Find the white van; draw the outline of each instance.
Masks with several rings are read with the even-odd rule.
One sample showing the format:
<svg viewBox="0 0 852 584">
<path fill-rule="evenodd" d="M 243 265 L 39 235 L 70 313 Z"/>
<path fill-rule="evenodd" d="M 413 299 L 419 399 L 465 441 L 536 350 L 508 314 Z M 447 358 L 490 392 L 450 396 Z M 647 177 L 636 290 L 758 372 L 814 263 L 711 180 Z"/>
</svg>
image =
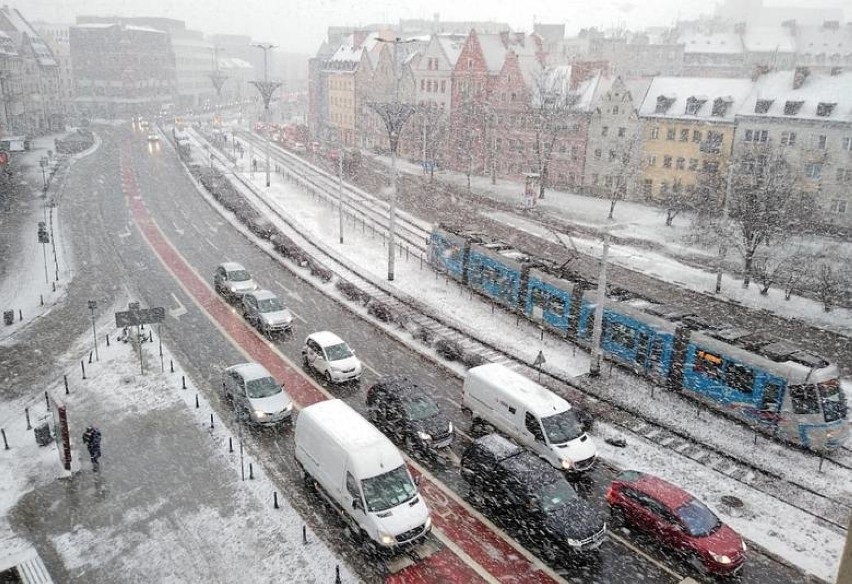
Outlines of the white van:
<svg viewBox="0 0 852 584">
<path fill-rule="evenodd" d="M 466 376 L 463 387 L 462 407 L 471 411 L 474 423 L 481 420 L 525 446 L 546 460 L 555 467 L 573 473 L 586 471 L 592 468 L 598 454 L 595 444 L 584 430 L 576 413 L 567 401 L 528 378 L 498 363 L 493 363 L 470 368 Z"/>
<path fill-rule="evenodd" d="M 398 449 L 377 429 L 343 401 L 335 399 L 320 402 L 304 408 L 298 416 L 295 426 L 295 456 L 309 484 L 317 487 L 319 492 L 342 516 L 355 532 L 366 534 L 380 549 L 391 550 L 403 545 L 416 543 L 423 539 L 431 529 L 430 513 Z"/>
</svg>

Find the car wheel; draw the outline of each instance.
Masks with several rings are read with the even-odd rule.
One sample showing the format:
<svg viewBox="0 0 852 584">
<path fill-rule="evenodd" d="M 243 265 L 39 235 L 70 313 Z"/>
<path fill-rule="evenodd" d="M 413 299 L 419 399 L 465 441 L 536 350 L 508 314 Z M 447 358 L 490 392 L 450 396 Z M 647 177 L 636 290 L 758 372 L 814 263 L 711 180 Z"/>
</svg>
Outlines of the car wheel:
<svg viewBox="0 0 852 584">
<path fill-rule="evenodd" d="M 698 554 L 693 554 L 687 557 L 687 562 L 692 569 L 697 573 L 701 575 L 706 575 L 707 571 L 702 558 Z"/>
</svg>

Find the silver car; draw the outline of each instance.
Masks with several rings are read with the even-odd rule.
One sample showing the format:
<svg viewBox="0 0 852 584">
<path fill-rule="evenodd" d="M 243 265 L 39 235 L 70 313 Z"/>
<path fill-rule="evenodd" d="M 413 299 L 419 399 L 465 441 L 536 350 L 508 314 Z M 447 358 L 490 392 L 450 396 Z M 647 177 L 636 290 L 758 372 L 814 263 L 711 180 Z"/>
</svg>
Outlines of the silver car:
<svg viewBox="0 0 852 584">
<path fill-rule="evenodd" d="M 284 389 L 283 385 L 279 385 L 266 369 L 258 363 L 244 363 L 228 367 L 223 373 L 223 390 L 225 398 L 233 403 L 236 411 L 254 423 L 262 425 L 271 425 L 288 419 L 292 416 L 293 406 L 292 400 Z"/>
<path fill-rule="evenodd" d="M 237 300 L 245 293 L 257 290 L 258 286 L 249 273 L 241 264 L 234 262 L 226 262 L 217 266 L 214 276 L 214 285 L 216 292 L 222 295 L 229 301 L 233 301 Z"/>
<path fill-rule="evenodd" d="M 290 331 L 292 327 L 293 315 L 287 307 L 275 294 L 268 290 L 260 290 L 242 294 L 242 305 L 244 317 L 258 330 L 270 338 L 274 334 Z"/>
</svg>

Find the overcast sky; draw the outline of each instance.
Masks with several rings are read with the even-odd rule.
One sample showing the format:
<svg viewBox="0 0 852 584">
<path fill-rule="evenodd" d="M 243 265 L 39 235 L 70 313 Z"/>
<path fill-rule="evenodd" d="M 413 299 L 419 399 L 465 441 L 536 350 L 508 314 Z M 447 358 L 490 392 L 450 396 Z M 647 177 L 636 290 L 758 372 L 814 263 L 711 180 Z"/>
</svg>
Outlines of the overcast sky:
<svg viewBox="0 0 852 584">
<path fill-rule="evenodd" d="M 72 23 L 77 15 L 160 16 L 186 21 L 187 27 L 207 33 L 247 34 L 257 41 L 274 42 L 285 51 L 314 54 L 325 37 L 328 25 L 354 25 L 418 18 L 431 19 L 435 12 L 445 21 L 487 20 L 506 22 L 514 29 L 531 31 L 533 22 L 566 24 L 569 34 L 590 25 L 605 28 L 617 26 L 638 29 L 652 25 L 672 25 L 678 18 L 689 19 L 704 13 L 712 13 L 719 0 L 472 0 L 221 0 L 3 0 L 19 10 L 29 20 Z M 765 0 L 765 4 L 846 6 L 848 16 L 851 0 Z"/>
</svg>

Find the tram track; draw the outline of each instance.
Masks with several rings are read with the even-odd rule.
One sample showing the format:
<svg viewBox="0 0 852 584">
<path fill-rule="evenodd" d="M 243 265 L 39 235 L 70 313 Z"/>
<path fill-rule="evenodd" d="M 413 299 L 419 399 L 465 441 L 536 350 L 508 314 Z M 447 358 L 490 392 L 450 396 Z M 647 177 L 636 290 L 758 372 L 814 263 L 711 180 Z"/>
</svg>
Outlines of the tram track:
<svg viewBox="0 0 852 584">
<path fill-rule="evenodd" d="M 690 459 L 719 474 L 800 510 L 842 534 L 846 532 L 848 516 L 852 510 L 852 502 L 819 492 L 801 481 L 790 480 L 777 471 L 711 445 L 705 444 L 686 433 L 655 421 L 597 394 L 589 384 L 577 379 L 566 378 L 544 371 L 548 386 L 572 400 L 580 392 L 602 418 L 635 439 L 652 442 L 676 455 Z M 443 317 L 422 303 L 367 275 L 354 270 L 331 249 L 304 236 L 281 206 L 260 195 L 258 188 L 234 172 L 233 177 L 241 184 L 240 190 L 260 212 L 278 217 L 278 228 L 311 256 L 330 270 L 340 279 L 358 287 L 376 302 L 380 302 L 389 308 L 397 324 L 412 333 L 425 330 L 432 339 L 443 339 L 455 343 L 468 355 L 475 355 L 479 361 L 511 361 L 528 376 L 536 376 L 539 370 L 522 356 L 478 338 L 462 325 Z M 852 484 L 852 466 L 836 455 L 822 458 L 835 466 L 845 475 L 846 484 Z M 277 148 L 273 160 L 284 165 L 300 164 L 301 158 L 292 155 L 281 156 Z M 425 236 L 419 248 L 415 241 L 406 241 L 417 251 L 425 254 Z M 804 456 L 818 462 L 819 457 L 807 451 L 796 449 Z M 337 189 L 338 185 L 330 181 L 317 182 L 311 188 L 320 188 L 323 183 Z M 844 447 L 845 460 L 852 451 Z M 323 172 L 310 165 L 310 172 Z M 383 222 L 376 217 L 377 226 Z"/>
</svg>

